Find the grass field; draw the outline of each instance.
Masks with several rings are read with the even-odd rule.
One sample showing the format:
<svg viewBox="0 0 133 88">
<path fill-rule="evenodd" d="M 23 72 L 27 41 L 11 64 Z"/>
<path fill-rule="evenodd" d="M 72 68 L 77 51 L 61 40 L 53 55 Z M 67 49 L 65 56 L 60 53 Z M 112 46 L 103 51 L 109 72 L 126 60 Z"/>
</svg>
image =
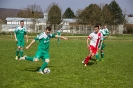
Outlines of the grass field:
<svg viewBox="0 0 133 88">
<path fill-rule="evenodd" d="M 51 56 L 50 60 L 51 60 L 48 66 L 51 70 L 51 73 L 42 75 L 37 73 L 36 72 L 42 64 L 42 59 L 38 62 L 22 61 L 15 60 L 16 42 L 15 44 L 14 39 L 7 38 L 9 37 L 7 36 L 0 36 L 0 84 L 0 88 L 49 88 L 133 88 L 133 38 L 132 34 L 131 36 L 114 36 L 110 38 L 105 41 L 106 46 L 105 49 L 105 56 L 104 61 L 96 63 L 92 60 L 90 61 L 89 66 L 85 67 L 83 65 L 81 62 L 88 53 L 88 51 L 86 47 L 86 39 L 85 37 L 81 38 L 70 38 L 66 41 L 62 39 L 60 44 L 57 44 L 57 39 L 51 39 L 50 48 L 50 56 Z M 33 56 L 34 55 L 37 48 L 37 43 L 35 43 L 29 50 L 25 50 L 24 54 L 31 56 Z"/>
</svg>

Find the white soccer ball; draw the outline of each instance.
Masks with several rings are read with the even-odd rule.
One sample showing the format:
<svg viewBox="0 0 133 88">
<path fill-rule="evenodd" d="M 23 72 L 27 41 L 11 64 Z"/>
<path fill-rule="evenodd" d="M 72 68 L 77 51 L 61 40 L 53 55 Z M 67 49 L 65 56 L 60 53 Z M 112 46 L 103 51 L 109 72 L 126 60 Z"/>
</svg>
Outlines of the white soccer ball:
<svg viewBox="0 0 133 88">
<path fill-rule="evenodd" d="M 48 68 L 46 68 L 43 70 L 44 74 L 49 74 L 50 73 L 50 69 Z"/>
</svg>

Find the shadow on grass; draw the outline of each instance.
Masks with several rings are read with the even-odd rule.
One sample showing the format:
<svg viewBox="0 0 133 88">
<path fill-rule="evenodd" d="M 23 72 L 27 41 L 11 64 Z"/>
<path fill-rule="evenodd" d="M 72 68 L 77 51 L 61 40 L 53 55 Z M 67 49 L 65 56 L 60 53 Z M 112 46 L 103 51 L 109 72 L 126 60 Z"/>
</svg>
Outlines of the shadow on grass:
<svg viewBox="0 0 133 88">
<path fill-rule="evenodd" d="M 26 68 L 22 71 L 26 71 L 35 72 L 39 71 L 40 67 L 33 67 L 35 68 L 29 67 L 31 68 Z M 55 66 L 49 66 L 46 68 L 50 68 Z"/>
<path fill-rule="evenodd" d="M 90 65 L 90 66 L 94 64 L 94 62 L 89 62 L 88 65 Z"/>
<path fill-rule="evenodd" d="M 39 71 L 40 67 L 35 67 L 37 68 L 25 68 L 26 71 L 30 71 L 33 72 Z"/>
<path fill-rule="evenodd" d="M 92 61 L 96 61 L 96 59 L 92 58 L 93 59 L 89 59 Z"/>
</svg>

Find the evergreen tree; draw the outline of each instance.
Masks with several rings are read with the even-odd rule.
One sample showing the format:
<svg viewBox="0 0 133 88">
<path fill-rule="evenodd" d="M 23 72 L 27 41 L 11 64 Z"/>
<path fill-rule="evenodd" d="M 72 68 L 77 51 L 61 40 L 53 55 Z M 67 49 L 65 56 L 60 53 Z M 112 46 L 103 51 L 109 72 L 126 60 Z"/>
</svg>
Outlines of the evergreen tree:
<svg viewBox="0 0 133 88">
<path fill-rule="evenodd" d="M 108 4 L 106 4 L 103 6 L 102 13 L 102 24 L 112 24 L 112 21 L 113 17 L 111 11 L 111 9 L 110 9 Z"/>
<path fill-rule="evenodd" d="M 124 20 L 124 16 L 122 12 L 122 10 L 118 4 L 117 4 L 115 0 L 113 0 L 109 5 L 110 8 L 113 16 L 113 24 L 117 25 L 118 24 L 123 24 Z"/>
<path fill-rule="evenodd" d="M 61 22 L 61 10 L 58 6 L 57 4 L 53 3 L 53 4 L 50 8 L 48 12 L 48 22 L 50 25 L 54 25 L 54 30 L 56 25 L 56 24 L 60 24 Z"/>
<path fill-rule="evenodd" d="M 71 9 L 71 8 L 68 7 L 64 13 L 63 16 L 63 18 L 74 18 L 75 17 L 74 13 Z"/>
<path fill-rule="evenodd" d="M 77 21 L 79 21 L 79 23 L 92 24 L 100 23 L 102 21 L 100 20 L 101 14 L 101 8 L 96 4 L 90 4 L 89 6 L 84 9 L 78 17 L 78 19 L 81 19 Z"/>
</svg>

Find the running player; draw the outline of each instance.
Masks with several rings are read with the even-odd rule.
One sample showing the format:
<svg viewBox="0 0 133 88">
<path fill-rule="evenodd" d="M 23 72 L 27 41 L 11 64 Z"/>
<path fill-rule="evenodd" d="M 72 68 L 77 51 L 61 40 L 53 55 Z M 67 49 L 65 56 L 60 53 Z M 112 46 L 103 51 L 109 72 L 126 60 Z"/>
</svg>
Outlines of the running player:
<svg viewBox="0 0 133 88">
<path fill-rule="evenodd" d="M 103 34 L 103 36 L 102 45 L 98 45 L 102 47 L 98 48 L 100 49 L 101 59 L 101 61 L 103 61 L 104 55 L 104 49 L 105 45 L 104 40 L 108 37 L 109 33 L 109 32 L 106 25 L 105 24 L 103 30 L 102 28 L 98 31 Z M 99 27 L 101 26 L 100 24 Z M 97 61 L 99 61 L 98 59 Z"/>
<path fill-rule="evenodd" d="M 57 37 L 57 38 L 61 38 L 66 40 L 68 38 L 61 36 L 55 35 L 50 33 L 51 29 L 51 27 L 46 27 L 46 28 L 45 32 L 43 32 L 38 35 L 37 36 L 36 38 L 32 40 L 30 44 L 25 48 L 28 49 L 30 48 L 32 44 L 34 44 L 35 41 L 39 40 L 38 51 L 37 49 L 36 53 L 34 57 L 30 57 L 25 55 L 21 60 L 26 60 L 24 59 L 31 61 L 36 61 L 34 62 L 38 61 L 41 57 L 44 62 L 39 70 L 39 72 L 37 72 L 43 74 L 43 71 L 47 66 L 50 60 L 49 49 L 50 38 Z"/>
<path fill-rule="evenodd" d="M 18 60 L 18 56 L 20 52 L 20 59 L 23 55 L 24 50 L 23 52 L 24 42 L 24 36 L 26 36 L 26 40 L 28 43 L 28 38 L 26 28 L 24 26 L 24 21 L 20 21 L 20 26 L 15 29 L 14 33 L 15 41 L 16 41 L 18 48 L 17 46 L 16 54 L 16 58 L 14 59 Z"/>
<path fill-rule="evenodd" d="M 86 66 L 87 66 L 90 59 L 93 58 L 93 57 L 96 53 L 98 50 L 98 44 L 100 43 L 100 39 L 103 37 L 101 33 L 99 31 L 99 26 L 97 26 L 99 25 L 95 26 L 94 31 L 95 32 L 93 32 L 88 36 L 87 41 L 87 46 L 89 49 L 89 55 L 83 60 L 85 65 Z M 90 45 L 88 42 L 90 39 Z"/>
</svg>

